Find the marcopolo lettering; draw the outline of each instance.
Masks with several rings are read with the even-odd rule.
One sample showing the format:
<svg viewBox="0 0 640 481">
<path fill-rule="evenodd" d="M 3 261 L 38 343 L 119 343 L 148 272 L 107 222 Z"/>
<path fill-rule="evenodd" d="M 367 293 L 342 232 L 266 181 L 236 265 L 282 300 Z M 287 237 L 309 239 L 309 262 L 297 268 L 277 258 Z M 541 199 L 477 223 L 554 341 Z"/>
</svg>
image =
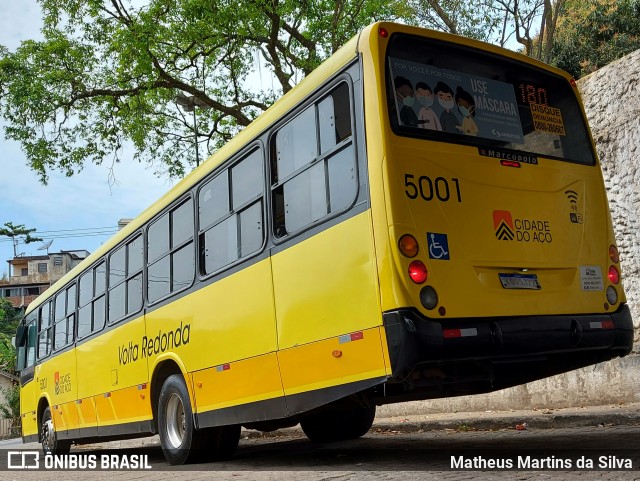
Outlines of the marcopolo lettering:
<svg viewBox="0 0 640 481">
<path fill-rule="evenodd" d="M 139 344 L 130 341 L 127 345 L 118 346 L 118 356 L 119 364 L 123 366 L 136 361 L 141 357 L 144 358 L 159 354 L 172 349 L 188 344 L 190 340 L 190 324 L 185 325 L 181 322 L 179 326 L 174 330 L 166 332 L 159 330 L 157 336 L 144 336 Z"/>
<path fill-rule="evenodd" d="M 503 160 L 515 161 L 527 164 L 538 165 L 538 160 L 537 156 L 533 155 L 526 154 L 493 148 L 489 149 L 480 147 L 478 149 L 480 156 L 490 157 Z"/>
</svg>

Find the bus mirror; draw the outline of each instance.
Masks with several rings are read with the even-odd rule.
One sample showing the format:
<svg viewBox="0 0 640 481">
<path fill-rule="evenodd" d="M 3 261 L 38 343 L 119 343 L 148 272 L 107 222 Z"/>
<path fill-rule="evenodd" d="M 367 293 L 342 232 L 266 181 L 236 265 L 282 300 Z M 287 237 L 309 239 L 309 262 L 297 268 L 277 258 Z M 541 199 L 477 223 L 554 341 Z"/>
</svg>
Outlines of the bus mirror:
<svg viewBox="0 0 640 481">
<path fill-rule="evenodd" d="M 14 345 L 14 347 L 18 347 L 26 345 L 25 340 L 27 330 L 26 326 L 20 324 L 17 328 Z"/>
</svg>

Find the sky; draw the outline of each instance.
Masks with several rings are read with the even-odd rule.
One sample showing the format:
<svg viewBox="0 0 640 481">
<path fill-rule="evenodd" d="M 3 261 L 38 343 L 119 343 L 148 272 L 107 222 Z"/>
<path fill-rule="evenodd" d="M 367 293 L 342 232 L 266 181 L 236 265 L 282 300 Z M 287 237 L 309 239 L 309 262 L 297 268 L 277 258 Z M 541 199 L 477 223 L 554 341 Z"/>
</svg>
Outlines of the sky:
<svg viewBox="0 0 640 481">
<path fill-rule="evenodd" d="M 53 242 L 49 249 L 50 253 L 66 250 L 86 250 L 93 252 L 117 230 L 118 219 L 135 217 L 168 190 L 172 184 L 169 178 L 157 178 L 152 168 L 133 160 L 132 154 L 114 167 L 116 183 L 110 186 L 109 177 L 110 165 L 97 166 L 87 164 L 81 173 L 68 177 L 55 171 L 50 172 L 48 186 L 41 185 L 37 176 L 29 167 L 19 144 L 4 138 L 4 126 L 0 121 L 0 227 L 7 222 L 37 229 L 34 235 Z M 0 0 L 0 44 L 14 51 L 22 40 L 40 39 L 41 13 L 36 0 Z M 10 239 L 0 236 L 0 277 L 9 271 L 7 260 L 13 258 L 13 247 Z M 44 242 L 18 245 L 18 252 L 27 255 L 41 255 L 47 252 L 38 249 Z"/>
</svg>

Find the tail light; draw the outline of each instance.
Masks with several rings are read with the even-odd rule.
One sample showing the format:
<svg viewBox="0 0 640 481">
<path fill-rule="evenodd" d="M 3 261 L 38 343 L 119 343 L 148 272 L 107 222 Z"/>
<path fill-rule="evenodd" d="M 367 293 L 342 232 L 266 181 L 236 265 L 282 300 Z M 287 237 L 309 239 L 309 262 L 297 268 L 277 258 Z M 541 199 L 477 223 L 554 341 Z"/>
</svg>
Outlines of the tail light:
<svg viewBox="0 0 640 481">
<path fill-rule="evenodd" d="M 613 266 L 613 265 L 609 267 L 608 275 L 609 281 L 613 284 L 617 285 L 620 281 L 620 274 L 618 270 L 615 266 Z"/>
<path fill-rule="evenodd" d="M 610 245 L 609 250 L 609 256 L 611 261 L 616 264 L 619 263 L 619 252 L 616 246 L 614 245 Z"/>
<path fill-rule="evenodd" d="M 411 279 L 414 283 L 418 284 L 422 284 L 426 281 L 428 276 L 428 272 L 426 267 L 424 263 L 418 260 L 412 262 L 409 266 L 408 272 Z"/>
<path fill-rule="evenodd" d="M 418 254 L 419 248 L 417 240 L 411 235 L 405 233 L 400 239 L 398 244 L 400 252 L 405 256 L 411 258 L 415 257 Z"/>
</svg>

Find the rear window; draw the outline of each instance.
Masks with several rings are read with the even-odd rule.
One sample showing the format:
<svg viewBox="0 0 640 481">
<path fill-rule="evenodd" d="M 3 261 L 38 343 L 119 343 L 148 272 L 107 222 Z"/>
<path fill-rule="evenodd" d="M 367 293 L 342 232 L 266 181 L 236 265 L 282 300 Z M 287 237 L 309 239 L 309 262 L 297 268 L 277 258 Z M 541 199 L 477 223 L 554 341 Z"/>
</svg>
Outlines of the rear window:
<svg viewBox="0 0 640 481">
<path fill-rule="evenodd" d="M 595 164 L 590 141 L 580 107 L 570 85 L 565 78 L 518 62 L 481 51 L 429 39 L 398 34 L 391 39 L 387 52 L 387 80 L 389 115 L 392 127 L 397 134 L 478 146 L 481 155 L 485 149 L 499 148 L 499 152 L 524 152 L 535 155 L 524 156 L 536 162 L 537 155 L 586 164 Z"/>
</svg>

